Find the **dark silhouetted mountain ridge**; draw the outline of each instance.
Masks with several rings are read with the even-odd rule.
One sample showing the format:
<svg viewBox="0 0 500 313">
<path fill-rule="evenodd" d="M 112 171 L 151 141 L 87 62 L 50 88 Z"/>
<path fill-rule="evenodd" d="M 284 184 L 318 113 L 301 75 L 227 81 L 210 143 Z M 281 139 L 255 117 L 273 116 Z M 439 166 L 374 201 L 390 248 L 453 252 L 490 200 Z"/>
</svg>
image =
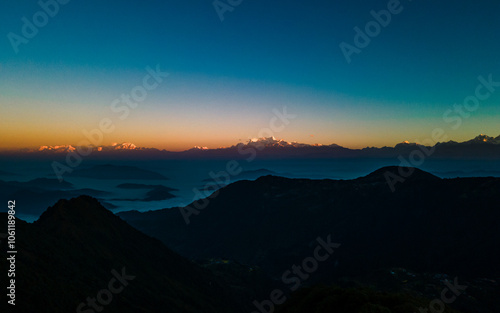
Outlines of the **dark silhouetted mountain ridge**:
<svg viewBox="0 0 500 313">
<path fill-rule="evenodd" d="M 231 312 L 242 308 L 233 301 L 227 288 L 222 287 L 215 276 L 173 252 L 166 247 L 159 241 L 141 233 L 101 206 L 97 200 L 87 196 L 83 196 L 69 200 L 61 200 L 42 214 L 39 220 L 32 224 L 17 220 L 17 288 L 16 312 L 74 312 L 79 304 L 86 301 L 87 297 L 95 297 L 100 290 L 107 288 L 109 280 L 113 277 L 111 271 L 123 272 L 135 277 L 121 293 L 115 295 L 110 305 L 105 307 L 105 311 L 114 312 Z M 0 262 L 2 268 L 6 268 L 6 261 L 4 257 Z M 1 214 L 4 221 L 7 215 Z"/>
<path fill-rule="evenodd" d="M 336 255 L 339 271 L 355 275 L 382 267 L 402 267 L 431 272 L 449 272 L 472 277 L 499 277 L 500 249 L 500 208 L 500 178 L 487 177 L 473 178 L 442 179 L 418 169 L 389 167 L 380 169 L 364 177 L 352 180 L 331 180 L 291 179 L 273 176 L 265 176 L 253 181 L 239 181 L 219 190 L 217 196 L 200 200 L 187 207 L 146 212 L 121 212 L 120 216 L 139 229 L 161 240 L 180 254 L 193 259 L 218 257 L 223 256 L 247 264 L 257 264 L 274 277 L 280 277 L 282 271 L 294 262 L 299 262 L 310 253 L 310 244 L 319 236 L 330 235 L 343 246 Z M 413 171 L 412 175 L 395 184 L 393 193 L 385 177 L 387 173 L 397 174 L 403 172 Z M 198 214 L 189 216 L 190 225 L 186 225 L 181 213 L 196 208 L 195 204 L 202 207 Z"/>
</svg>

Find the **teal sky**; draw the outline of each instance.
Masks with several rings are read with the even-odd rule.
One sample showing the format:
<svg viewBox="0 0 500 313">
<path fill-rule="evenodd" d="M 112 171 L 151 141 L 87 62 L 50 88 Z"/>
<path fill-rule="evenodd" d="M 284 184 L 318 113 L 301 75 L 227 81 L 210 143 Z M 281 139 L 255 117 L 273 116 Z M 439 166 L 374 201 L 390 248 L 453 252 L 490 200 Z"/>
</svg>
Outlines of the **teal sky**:
<svg viewBox="0 0 500 313">
<path fill-rule="evenodd" d="M 103 144 L 127 141 L 143 146 L 180 150 L 196 145 L 213 147 L 229 145 L 258 136 L 261 129 L 268 127 L 274 110 L 287 106 L 287 111 L 298 116 L 274 137 L 293 141 L 328 144 L 335 143 L 349 147 L 393 145 L 404 140 L 425 140 L 436 127 L 444 128 L 450 139 L 462 141 L 483 133 L 500 136 L 500 90 L 492 93 L 457 126 L 443 120 L 443 114 L 469 96 L 474 96 L 480 75 L 500 82 L 499 2 L 404 0 L 398 6 L 399 10 L 359 54 L 352 54 L 350 64 L 338 46 L 343 42 L 354 46 L 355 26 L 364 29 L 366 24 L 374 20 L 371 11 L 387 10 L 389 1 L 278 1 L 244 0 L 220 19 L 211 1 L 76 1 L 60 4 L 58 12 L 32 37 L 13 47 L 12 36 L 23 36 L 23 17 L 32 22 L 42 8 L 36 1 L 20 1 L 0 3 L 0 115 L 1 149 L 45 145 L 76 144 L 84 138 L 83 131 L 95 129 L 103 118 L 111 119 L 116 130 L 104 136 Z M 110 109 L 111 103 L 142 83 L 147 67 L 157 68 L 170 74 L 124 119 Z"/>
</svg>

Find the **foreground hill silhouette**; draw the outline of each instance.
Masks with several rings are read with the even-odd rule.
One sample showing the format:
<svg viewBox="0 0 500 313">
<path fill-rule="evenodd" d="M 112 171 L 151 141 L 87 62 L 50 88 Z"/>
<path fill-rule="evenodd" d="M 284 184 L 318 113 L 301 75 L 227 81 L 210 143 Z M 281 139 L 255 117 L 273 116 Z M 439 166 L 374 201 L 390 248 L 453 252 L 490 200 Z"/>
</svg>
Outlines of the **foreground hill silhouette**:
<svg viewBox="0 0 500 313">
<path fill-rule="evenodd" d="M 354 180 L 327 180 L 293 179 L 271 176 L 262 177 L 254 181 L 242 181 L 228 185 L 209 198 L 200 200 L 205 208 L 189 217 L 190 225 L 186 224 L 179 208 L 144 213 L 132 212 L 119 213 L 126 222 L 101 206 L 97 200 L 86 196 L 60 201 L 46 211 L 36 223 L 29 224 L 17 219 L 17 305 L 14 311 L 3 301 L 0 305 L 0 312 L 75 312 L 83 302 L 82 312 L 92 312 L 85 304 L 109 286 L 110 280 L 118 275 L 135 277 L 103 308 L 105 312 L 254 312 L 253 300 L 266 302 L 272 289 L 281 288 L 291 302 L 275 309 L 284 312 L 309 312 L 313 306 L 320 312 L 346 305 L 353 312 L 416 312 L 442 293 L 445 279 L 453 281 L 455 275 L 468 290 L 451 306 L 463 312 L 499 312 L 498 293 L 500 250 L 499 204 L 500 178 L 476 178 L 442 179 L 417 169 L 386 167 Z M 313 255 L 318 236 L 341 244 L 328 259 L 319 266 L 302 285 L 315 287 L 296 292 L 289 298 L 290 284 L 280 281 L 283 273 Z M 356 288 L 348 290 L 331 287 L 316 287 L 317 283 L 336 284 L 343 287 L 374 286 L 377 291 Z M 393 193 L 386 179 L 408 172 L 413 173 L 394 185 Z M 270 283 L 261 274 L 261 269 L 276 281 Z M 382 290 L 404 292 L 402 296 L 380 292 Z M 130 226 L 127 222 L 162 241 L 150 237 Z M 7 268 L 6 258 L 0 258 L 0 268 Z M 5 233 L 6 223 L 1 223 L 0 233 Z M 183 257 L 199 260 L 197 265 Z M 5 213 L 0 215 L 0 219 L 7 220 Z M 7 250 L 3 239 L 2 249 Z"/>
<path fill-rule="evenodd" d="M 110 280 L 117 275 L 125 277 L 126 285 L 120 293 L 114 295 L 110 304 L 104 306 L 104 312 L 231 312 L 242 309 L 234 301 L 227 288 L 223 287 L 212 274 L 171 251 L 159 241 L 141 233 L 103 207 L 94 199 L 87 196 L 83 196 L 70 200 L 62 200 L 51 207 L 32 225 L 17 219 L 17 240 L 16 307 L 5 308 L 7 301 L 2 301 L 0 312 L 78 312 L 77 307 L 82 303 L 87 303 L 87 297 L 96 298 L 100 290 L 108 289 Z M 94 312 L 86 304 L 79 312 Z M 7 268 L 6 259 L 2 258 L 0 265 L 3 270 Z M 0 232 L 5 232 L 5 223 L 1 223 Z M 1 213 L 1 220 L 7 221 L 6 214 Z M 114 288 L 120 288 L 120 283 L 115 281 Z M 4 239 L 2 249 L 6 248 Z"/>
<path fill-rule="evenodd" d="M 260 265 L 271 277 L 279 278 L 286 269 L 310 255 L 316 238 L 331 235 L 333 241 L 342 244 L 328 265 L 323 268 L 311 280 L 331 282 L 340 276 L 362 276 L 380 268 L 401 267 L 423 272 L 446 273 L 472 279 L 479 277 L 500 278 L 500 248 L 500 177 L 442 179 L 417 169 L 388 167 L 361 178 L 350 180 L 325 180 L 293 179 L 271 176 L 262 177 L 254 181 L 239 181 L 219 190 L 217 196 L 200 200 L 197 204 L 206 206 L 196 214 L 189 215 L 189 226 L 180 213 L 196 206 L 145 212 L 121 212 L 120 216 L 139 229 L 161 240 L 175 251 L 193 260 L 223 256 L 243 263 Z M 394 192 L 388 187 L 387 173 L 398 176 L 400 172 L 414 171 L 412 175 L 394 185 Z"/>
<path fill-rule="evenodd" d="M 0 305 L 0 311 L 28 313 L 35 312 L 170 312 L 254 312 L 253 300 L 265 298 L 268 290 L 275 288 L 262 274 L 260 270 L 225 260 L 206 260 L 199 266 L 172 252 L 160 242 L 136 230 L 104 208 L 94 199 L 86 195 L 69 200 L 62 200 L 45 211 L 38 221 L 32 224 L 16 219 L 16 242 L 18 253 L 16 257 L 16 307 L 10 306 L 4 300 Z M 419 305 L 425 305 L 426 301 L 406 295 L 397 297 L 399 302 L 386 303 L 386 308 L 393 309 L 402 306 L 415 311 Z M 376 295 L 368 300 L 377 303 L 384 300 L 388 295 Z M 109 299 L 102 294 L 114 290 L 108 304 L 102 304 L 103 298 L 106 303 Z M 8 268 L 4 257 L 0 262 L 1 268 Z M 1 225 L 0 232 L 5 232 L 5 227 Z M 2 250 L 7 248 L 3 239 Z M 6 218 L 6 214 L 1 213 L 0 218 Z M 305 307 L 300 312 L 310 312 Z"/>
</svg>

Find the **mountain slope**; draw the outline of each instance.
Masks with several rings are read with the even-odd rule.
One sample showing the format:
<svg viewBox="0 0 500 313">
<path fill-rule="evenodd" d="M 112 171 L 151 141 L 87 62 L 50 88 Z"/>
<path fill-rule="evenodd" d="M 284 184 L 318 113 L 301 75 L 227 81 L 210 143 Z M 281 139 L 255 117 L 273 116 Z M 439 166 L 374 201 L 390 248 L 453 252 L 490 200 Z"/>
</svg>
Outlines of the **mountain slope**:
<svg viewBox="0 0 500 313">
<path fill-rule="evenodd" d="M 93 198 L 84 196 L 68 200 L 61 200 L 43 214 L 37 222 L 29 224 L 17 219 L 17 244 L 18 248 L 16 282 L 17 287 L 16 312 L 40 312 L 40 305 L 50 308 L 50 312 L 74 312 L 81 303 L 80 312 L 94 312 L 87 303 L 87 297 L 95 298 L 101 290 L 110 288 L 109 282 L 114 277 L 123 276 L 127 282 L 121 292 L 114 295 L 110 304 L 104 306 L 108 312 L 233 312 L 237 307 L 226 289 L 222 287 L 212 274 L 181 257 L 167 248 L 159 241 L 141 233 L 104 208 Z M 6 268 L 6 261 L 4 257 L 0 262 L 1 268 Z M 113 287 L 117 288 L 121 285 L 115 281 Z M 0 231 L 5 231 L 3 223 Z M 1 214 L 3 221 L 6 214 Z"/>
</svg>

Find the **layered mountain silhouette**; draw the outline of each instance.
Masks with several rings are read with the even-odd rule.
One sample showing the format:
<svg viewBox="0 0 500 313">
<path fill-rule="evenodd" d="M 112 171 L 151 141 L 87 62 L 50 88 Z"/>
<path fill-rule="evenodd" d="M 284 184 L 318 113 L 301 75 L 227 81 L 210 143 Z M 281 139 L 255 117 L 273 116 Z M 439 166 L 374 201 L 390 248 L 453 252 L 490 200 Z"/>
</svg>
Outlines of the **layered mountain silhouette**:
<svg viewBox="0 0 500 313">
<path fill-rule="evenodd" d="M 171 251 L 160 242 L 136 230 L 101 206 L 96 199 L 86 196 L 67 200 L 62 200 L 51 207 L 32 225 L 16 219 L 17 248 L 16 263 L 16 307 L 8 306 L 4 300 L 0 305 L 2 312 L 160 312 L 254 312 L 260 308 L 254 305 L 258 299 L 265 299 L 269 291 L 276 288 L 276 284 L 269 281 L 258 268 L 245 266 L 225 259 L 208 259 L 197 265 Z M 290 302 L 276 309 L 281 312 L 309 312 L 310 307 L 317 306 L 320 313 L 331 307 L 352 309 L 343 312 L 362 312 L 366 309 L 373 310 L 365 312 L 396 312 L 413 311 L 426 304 L 428 300 L 418 297 L 355 288 L 347 289 L 314 287 L 311 291 L 307 289 L 291 296 Z M 0 264 L 1 268 L 7 268 L 6 259 L 2 257 Z M 4 225 L 0 225 L 0 233 L 6 231 Z M 1 249 L 7 249 L 3 241 Z M 2 212 L 0 218 L 7 218 Z"/>
<path fill-rule="evenodd" d="M 186 207 L 140 213 L 136 211 L 118 213 L 128 222 L 144 232 L 161 240 L 175 251 L 190 259 L 203 259 L 221 257 L 261 268 L 278 283 L 285 282 L 282 275 L 295 264 L 300 264 L 313 253 L 317 238 L 331 238 L 331 242 L 342 244 L 339 249 L 306 280 L 301 282 L 302 287 L 318 284 L 343 284 L 348 287 L 363 285 L 377 286 L 381 290 L 401 291 L 432 299 L 442 291 L 445 279 L 452 280 L 457 277 L 469 287 L 468 292 L 454 306 L 465 312 L 497 312 L 500 307 L 493 299 L 500 290 L 498 282 L 500 278 L 500 208 L 500 177 L 441 179 L 417 168 L 394 167 L 382 168 L 366 176 L 351 180 L 328 180 L 292 179 L 267 175 L 254 181 L 240 181 L 224 187 L 208 198 L 197 201 Z M 282 312 L 305 312 L 312 295 L 300 293 L 294 296 L 301 304 L 299 309 L 293 309 L 294 305 L 285 304 Z M 325 303 L 345 303 L 340 300 L 339 295 L 314 298 Z M 376 307 L 367 304 L 366 312 L 387 312 L 388 306 Z M 352 292 L 369 302 L 365 292 Z M 396 274 L 394 268 L 402 269 L 402 275 Z M 393 303 L 396 307 L 401 300 L 396 297 Z M 402 180 L 395 183 L 394 176 Z"/>
<path fill-rule="evenodd" d="M 185 257 L 199 259 L 222 256 L 247 264 L 259 264 L 270 276 L 278 278 L 286 268 L 311 253 L 311 245 L 317 237 L 332 235 L 332 239 L 342 245 L 328 269 L 318 276 L 320 281 L 331 281 L 340 274 L 358 276 L 379 268 L 402 267 L 420 271 L 453 273 L 465 277 L 500 277 L 500 230 L 500 199 L 498 195 L 500 188 L 500 177 L 441 179 L 429 173 L 413 168 L 387 167 L 360 178 L 352 180 L 327 180 L 293 179 L 271 176 L 262 177 L 254 181 L 239 181 L 219 190 L 216 195 L 196 202 L 187 207 L 140 213 L 135 211 L 119 213 L 128 223 L 157 238 Z M 413 174 L 394 184 L 394 193 L 390 187 L 388 178 L 409 172 Z"/>
<path fill-rule="evenodd" d="M 115 200 L 138 201 L 146 201 L 144 202 L 153 201 L 164 200 L 169 199 L 177 197 L 170 192 L 178 190 L 173 188 L 162 185 L 134 184 L 135 183 L 123 183 L 125 184 L 120 184 L 115 187 L 122 189 L 141 190 L 147 190 L 147 191 L 144 197 L 140 199 L 115 199 Z"/>
<path fill-rule="evenodd" d="M 108 164 L 98 165 L 88 168 L 77 169 L 72 172 L 69 176 L 76 177 L 80 177 L 98 179 L 102 179 L 125 180 L 129 179 L 140 180 L 166 180 L 166 177 L 158 173 L 143 169 L 133 166 L 120 166 Z"/>
<path fill-rule="evenodd" d="M 0 177 L 11 177 L 18 176 L 20 175 L 11 172 L 0 170 Z"/>
<path fill-rule="evenodd" d="M 12 181 L 6 181 L 0 180 L 0 199 L 5 202 L 12 199 L 17 199 L 19 205 L 23 208 L 22 213 L 35 215 L 39 216 L 47 207 L 53 204 L 60 199 L 68 199 L 82 195 L 86 195 L 99 198 L 109 195 L 109 193 L 104 191 L 89 188 L 79 189 L 74 189 L 74 185 L 66 181 L 60 181 L 56 179 L 38 178 L 26 182 Z M 100 203 L 109 209 L 112 209 L 114 205 L 104 202 Z"/>
<path fill-rule="evenodd" d="M 16 227 L 16 243 L 18 252 L 16 256 L 16 307 L 6 308 L 6 301 L 2 301 L 1 312 L 95 312 L 99 311 L 116 312 L 235 312 L 246 307 L 237 303 L 231 290 L 221 285 L 219 278 L 168 249 L 163 243 L 138 231 L 100 205 L 98 201 L 88 196 L 83 196 L 69 200 L 61 200 L 45 211 L 38 221 L 29 224 L 18 219 Z M 97 301 L 98 309 L 93 309 L 88 303 L 87 297 L 96 298 L 101 290 L 111 290 L 121 289 L 106 306 Z M 7 269 L 6 258 L 1 258 L 0 268 Z M 0 232 L 5 232 L 5 223 L 1 223 Z M 1 213 L 1 220 L 6 221 L 6 214 Z M 111 287 L 109 281 L 117 277 Z M 2 249 L 6 249 L 5 240 L 2 244 Z M 109 299 L 104 297 L 105 303 Z"/>
<path fill-rule="evenodd" d="M 24 181 L 0 180 L 0 200 L 5 201 L 12 199 L 17 199 L 23 208 L 23 213 L 38 216 L 48 207 L 60 199 L 68 199 L 82 195 L 86 195 L 98 198 L 105 207 L 109 209 L 113 209 L 117 206 L 102 200 L 105 198 L 110 199 L 111 193 L 106 191 L 89 188 L 77 188 L 71 183 L 65 180 L 60 181 L 55 178 L 37 178 L 29 181 Z M 121 181 L 136 180 L 152 180 L 157 181 L 169 179 L 158 173 L 134 166 L 126 166 L 107 164 L 102 164 L 84 168 L 77 168 L 72 172 L 67 174 L 67 178 L 83 178 L 105 180 L 117 180 Z M 177 197 L 171 192 L 177 190 L 158 184 L 132 184 L 122 183 L 116 187 L 126 189 L 144 189 L 144 194 L 132 199 L 112 199 L 115 200 L 138 201 L 156 201 L 174 198 Z"/>
<path fill-rule="evenodd" d="M 92 197 L 85 196 L 59 201 L 47 210 L 32 224 L 16 219 L 16 311 L 4 301 L 0 305 L 1 312 L 94 312 L 91 301 L 110 288 L 122 287 L 106 305 L 98 304 L 106 312 L 259 312 L 259 306 L 268 305 L 271 290 L 278 288 L 289 301 L 276 308 L 276 312 L 414 312 L 427 307 L 432 299 L 439 298 L 446 282 L 457 278 L 467 289 L 452 306 L 462 312 L 499 312 L 498 298 L 500 273 L 500 219 L 500 177 L 443 179 L 415 168 L 385 167 L 363 177 L 351 180 L 330 180 L 292 179 L 268 175 L 255 180 L 235 182 L 186 207 L 140 213 L 135 211 L 113 214 Z M 331 256 L 298 285 L 308 287 L 291 294 L 289 281 L 283 281 L 283 274 L 315 255 L 318 239 L 339 244 Z M 124 184 L 124 188 L 150 188 L 158 185 Z M 7 258 L 0 258 L 0 268 L 7 268 Z M 6 223 L 0 223 L 0 233 L 6 233 Z M 0 212 L 0 219 L 7 220 L 6 214 Z M 2 236 L 1 248 L 7 250 Z M 446 312 L 458 312 L 446 307 Z"/>
</svg>

